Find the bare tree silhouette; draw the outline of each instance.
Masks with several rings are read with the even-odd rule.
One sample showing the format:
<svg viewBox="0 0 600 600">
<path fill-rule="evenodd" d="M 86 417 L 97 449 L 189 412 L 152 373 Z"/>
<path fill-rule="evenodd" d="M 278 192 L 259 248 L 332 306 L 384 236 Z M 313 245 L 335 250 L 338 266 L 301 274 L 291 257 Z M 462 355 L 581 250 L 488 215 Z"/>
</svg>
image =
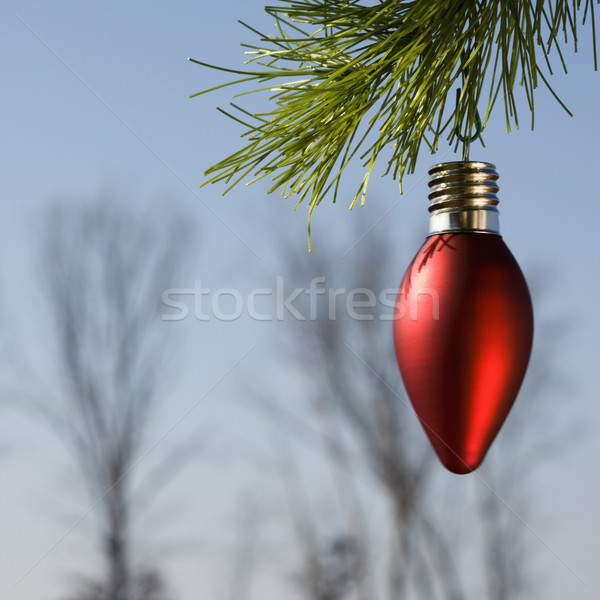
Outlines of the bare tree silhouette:
<svg viewBox="0 0 600 600">
<path fill-rule="evenodd" d="M 302 559 L 301 574 L 303 596 L 308 600 L 377 599 L 465 600 L 486 591 L 486 597 L 495 600 L 515 600 L 525 596 L 533 579 L 526 562 L 532 551 L 527 542 L 531 534 L 521 519 L 531 519 L 531 489 L 526 482 L 539 462 L 542 437 L 528 433 L 525 416 L 513 415 L 496 444 L 501 458 L 490 458 L 489 469 L 463 480 L 472 493 L 453 498 L 447 496 L 444 483 L 447 479 L 428 445 L 401 385 L 393 350 L 390 318 L 396 289 L 402 273 L 385 258 L 393 255 L 386 236 L 371 237 L 359 257 L 345 267 L 334 250 L 325 256 L 302 259 L 290 251 L 284 269 L 294 285 L 308 290 L 318 276 L 326 293 L 298 298 L 297 309 L 306 316 L 312 311 L 316 318 L 290 323 L 289 357 L 304 376 L 304 396 L 311 411 L 311 422 L 325 460 L 329 463 L 344 523 L 337 537 L 321 532 L 316 517 L 299 498 L 310 493 L 295 476 L 294 460 L 277 448 L 278 461 L 284 460 L 282 475 L 291 494 L 290 510 Z M 539 354 L 519 402 L 530 405 L 546 395 L 557 373 L 549 339 L 545 351 Z M 369 512 L 363 505 L 356 483 L 360 468 L 367 472 L 368 484 L 388 505 L 386 535 L 377 536 L 376 549 L 369 533 Z M 278 399 L 258 396 L 271 419 L 292 438 L 296 433 Z M 469 529 L 478 540 L 457 540 L 459 508 L 452 504 L 467 505 Z M 346 300 L 351 293 L 358 302 L 349 310 Z M 380 550 L 386 543 L 390 544 L 386 552 Z M 529 434 L 532 443 L 523 443 Z"/>
<path fill-rule="evenodd" d="M 161 293 L 171 284 L 179 271 L 187 239 L 186 228 L 180 218 L 137 214 L 109 199 L 99 197 L 94 203 L 72 204 L 56 203 L 48 210 L 41 250 L 41 275 L 53 328 L 54 362 L 61 388 L 57 405 L 52 405 L 47 401 L 38 403 L 76 460 L 98 518 L 100 542 L 106 565 L 105 575 L 95 581 L 84 581 L 76 597 L 88 600 L 160 600 L 165 597 L 165 587 L 157 569 L 136 566 L 132 546 L 133 511 L 143 508 L 135 500 L 130 476 L 145 452 L 145 437 L 150 417 L 160 398 L 160 383 L 165 374 L 171 348 L 167 342 L 167 329 L 161 321 Z M 144 481 L 144 499 L 148 503 L 161 486 L 161 481 Z"/>
</svg>

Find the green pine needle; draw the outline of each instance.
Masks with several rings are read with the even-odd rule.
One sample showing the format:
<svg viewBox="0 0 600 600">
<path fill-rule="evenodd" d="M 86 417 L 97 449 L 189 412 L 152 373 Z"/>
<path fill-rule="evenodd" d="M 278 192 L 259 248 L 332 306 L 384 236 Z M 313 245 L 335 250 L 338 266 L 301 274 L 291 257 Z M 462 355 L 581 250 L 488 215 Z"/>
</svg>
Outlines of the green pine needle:
<svg viewBox="0 0 600 600">
<path fill-rule="evenodd" d="M 534 92 L 540 80 L 566 109 L 539 68 L 542 63 L 551 75 L 550 54 L 554 51 L 567 72 L 560 44 L 572 43 L 577 51 L 578 21 L 592 26 L 594 65 L 597 69 L 594 0 L 436 0 L 384 0 L 367 2 L 358 0 L 280 0 L 278 5 L 264 8 L 275 21 L 276 33 L 268 36 L 243 23 L 260 40 L 254 45 L 246 45 L 250 68 L 241 70 L 191 62 L 241 76 L 225 84 L 204 91 L 194 96 L 235 84 L 253 83 L 250 93 L 268 90 L 271 109 L 256 115 L 233 103 L 237 116 L 219 109 L 244 127 L 246 146 L 206 170 L 207 183 L 226 182 L 227 191 L 248 177 L 254 182 L 268 176 L 274 181 L 270 191 L 280 190 L 283 196 L 309 200 L 309 220 L 315 207 L 330 193 L 335 203 L 341 178 L 353 157 L 359 157 L 366 170 L 351 205 L 365 201 L 369 178 L 378 158 L 386 151 L 386 171 L 401 182 L 403 175 L 414 171 L 422 142 L 434 153 L 443 135 L 457 146 L 456 125 L 463 132 L 474 131 L 478 103 L 487 95 L 486 124 L 500 96 L 504 101 L 507 130 L 518 127 L 516 85 L 522 87 L 534 127 Z M 455 106 L 454 89 L 462 87 L 460 102 Z"/>
</svg>

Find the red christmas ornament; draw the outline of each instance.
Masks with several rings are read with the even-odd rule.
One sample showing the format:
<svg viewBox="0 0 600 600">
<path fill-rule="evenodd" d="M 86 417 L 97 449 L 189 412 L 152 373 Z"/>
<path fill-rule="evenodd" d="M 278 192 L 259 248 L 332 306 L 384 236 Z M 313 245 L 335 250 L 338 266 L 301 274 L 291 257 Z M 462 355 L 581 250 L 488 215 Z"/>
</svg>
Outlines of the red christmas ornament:
<svg viewBox="0 0 600 600">
<path fill-rule="evenodd" d="M 430 171 L 430 234 L 408 268 L 400 287 L 396 303 L 397 317 L 394 323 L 394 340 L 399 367 L 408 395 L 430 441 L 442 463 L 452 472 L 462 474 L 471 472 L 479 466 L 510 410 L 524 378 L 531 350 L 533 334 L 533 312 L 526 281 L 516 261 L 499 234 L 497 205 L 498 175 L 493 164 L 479 162 L 454 162 L 436 165 Z"/>
</svg>

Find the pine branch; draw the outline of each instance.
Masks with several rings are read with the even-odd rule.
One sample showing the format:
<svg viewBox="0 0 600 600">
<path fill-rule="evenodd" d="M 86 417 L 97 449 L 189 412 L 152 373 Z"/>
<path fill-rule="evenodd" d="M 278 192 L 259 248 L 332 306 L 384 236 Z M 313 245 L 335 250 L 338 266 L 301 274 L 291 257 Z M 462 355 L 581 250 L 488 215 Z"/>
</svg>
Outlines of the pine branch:
<svg viewBox="0 0 600 600">
<path fill-rule="evenodd" d="M 559 46 L 570 43 L 577 51 L 578 19 L 592 25 L 594 65 L 597 69 L 594 0 L 544 0 L 439 0 L 435 2 L 412 0 L 381 0 L 377 3 L 358 0 L 279 0 L 279 5 L 264 8 L 275 21 L 277 34 L 266 35 L 245 24 L 260 40 L 254 45 L 246 44 L 249 69 L 236 70 L 190 61 L 241 76 L 195 96 L 226 86 L 251 82 L 255 88 L 241 94 L 269 91 L 270 111 L 255 115 L 232 103 L 239 116 L 220 110 L 243 126 L 246 146 L 206 170 L 207 181 L 203 184 L 225 182 L 228 190 L 250 176 L 253 182 L 269 176 L 274 181 L 269 193 L 279 189 L 285 198 L 293 196 L 309 201 L 309 237 L 312 211 L 331 191 L 336 202 L 340 180 L 352 158 L 359 157 L 366 171 L 351 203 L 364 202 L 371 172 L 384 152 L 388 155 L 386 171 L 401 182 L 404 174 L 414 172 L 422 141 L 435 153 L 443 136 L 458 146 L 457 131 L 470 132 L 476 127 L 477 107 L 484 94 L 488 97 L 484 126 L 501 96 L 504 102 L 507 131 L 519 126 L 515 88 L 522 87 L 534 127 L 534 91 L 541 81 L 566 110 L 539 66 L 543 61 L 551 75 L 550 53 L 555 51 L 565 72 L 567 67 Z M 453 92 L 458 85 L 462 87 L 461 99 L 455 106 Z"/>
</svg>

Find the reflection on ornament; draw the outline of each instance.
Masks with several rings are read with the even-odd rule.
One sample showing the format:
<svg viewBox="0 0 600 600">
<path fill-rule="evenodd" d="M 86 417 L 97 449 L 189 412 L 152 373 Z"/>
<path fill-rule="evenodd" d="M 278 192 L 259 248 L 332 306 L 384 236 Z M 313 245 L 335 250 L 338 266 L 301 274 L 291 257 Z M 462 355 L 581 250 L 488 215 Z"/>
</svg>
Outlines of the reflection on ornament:
<svg viewBox="0 0 600 600">
<path fill-rule="evenodd" d="M 497 173 L 493 164 L 481 162 L 453 162 L 436 165 L 430 171 L 430 234 L 408 268 L 400 287 L 396 304 L 397 318 L 394 323 L 394 341 L 400 371 L 409 397 L 429 439 L 444 466 L 454 473 L 469 473 L 479 466 L 510 410 L 524 378 L 531 350 L 533 334 L 533 312 L 527 284 L 517 263 L 499 233 L 498 222 Z"/>
</svg>

